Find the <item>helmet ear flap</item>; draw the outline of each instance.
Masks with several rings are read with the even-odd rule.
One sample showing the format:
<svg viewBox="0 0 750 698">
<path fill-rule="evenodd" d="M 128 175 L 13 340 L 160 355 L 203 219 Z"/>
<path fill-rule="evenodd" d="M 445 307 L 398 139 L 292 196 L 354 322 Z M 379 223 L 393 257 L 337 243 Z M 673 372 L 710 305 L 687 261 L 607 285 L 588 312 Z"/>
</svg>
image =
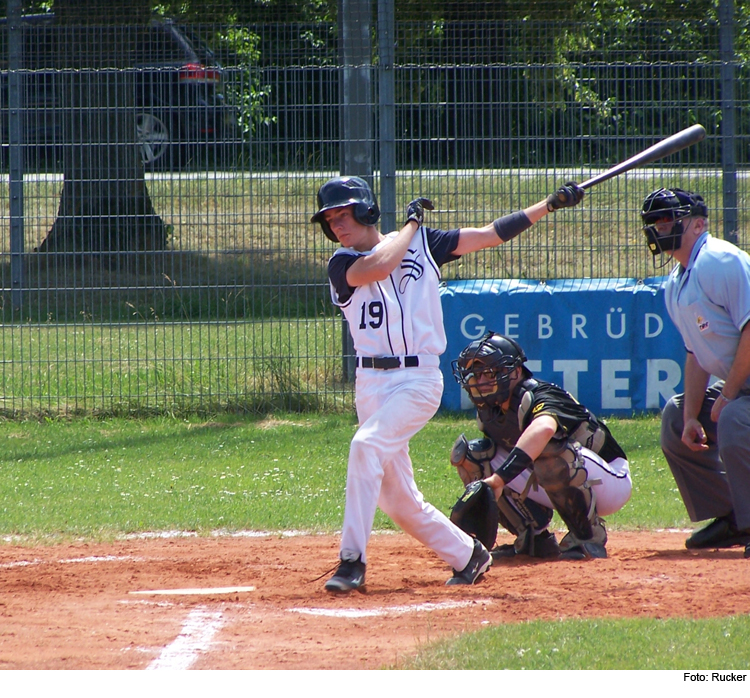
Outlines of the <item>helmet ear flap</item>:
<svg viewBox="0 0 750 698">
<path fill-rule="evenodd" d="M 325 218 L 321 216 L 318 220 L 324 233 L 328 239 L 334 242 L 338 243 L 339 241 L 337 237 L 333 232 L 329 224 Z"/>
<path fill-rule="evenodd" d="M 377 202 L 373 201 L 369 203 L 359 203 L 355 205 L 353 214 L 356 220 L 363 225 L 375 225 L 380 217 L 380 211 Z"/>
</svg>

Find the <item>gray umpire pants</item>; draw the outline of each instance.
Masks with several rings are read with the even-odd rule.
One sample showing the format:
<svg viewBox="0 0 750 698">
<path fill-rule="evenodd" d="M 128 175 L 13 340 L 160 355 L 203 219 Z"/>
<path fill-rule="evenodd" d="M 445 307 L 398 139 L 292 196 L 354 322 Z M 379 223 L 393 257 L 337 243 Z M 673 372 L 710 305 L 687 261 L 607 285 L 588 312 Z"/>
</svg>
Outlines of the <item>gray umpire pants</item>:
<svg viewBox="0 0 750 698">
<path fill-rule="evenodd" d="M 708 388 L 698 419 L 706 432 L 709 449 L 702 451 L 692 451 L 681 440 L 683 425 L 683 394 L 673 396 L 667 403 L 663 411 L 661 429 L 661 446 L 677 485 L 691 520 L 696 522 L 726 515 L 734 511 L 738 529 L 750 529 L 750 394 L 746 391 L 723 408 L 717 425 L 710 418 L 711 409 L 723 386 L 722 380 Z"/>
</svg>

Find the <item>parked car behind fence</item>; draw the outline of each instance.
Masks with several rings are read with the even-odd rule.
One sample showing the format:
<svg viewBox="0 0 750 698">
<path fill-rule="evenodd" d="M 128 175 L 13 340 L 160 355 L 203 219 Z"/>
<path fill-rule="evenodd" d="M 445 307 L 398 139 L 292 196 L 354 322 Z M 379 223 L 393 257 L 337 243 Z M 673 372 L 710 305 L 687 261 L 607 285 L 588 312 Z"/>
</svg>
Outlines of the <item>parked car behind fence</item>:
<svg viewBox="0 0 750 698">
<path fill-rule="evenodd" d="M 168 19 L 153 20 L 145 30 L 123 36 L 123 42 L 137 36 L 137 44 L 131 52 L 132 66 L 122 70 L 133 76 L 135 91 L 134 105 L 136 135 L 145 165 L 151 169 L 189 169 L 226 163 L 233 158 L 239 147 L 236 110 L 225 102 L 222 79 L 224 70 L 207 46 L 187 29 Z M 64 140 L 63 130 L 62 73 L 67 66 L 60 66 L 61 42 L 70 41 L 69 28 L 56 23 L 54 13 L 25 16 L 21 24 L 23 34 L 21 63 L 23 80 L 21 111 L 23 115 L 22 142 L 24 146 L 26 170 L 52 170 L 58 167 Z M 0 27 L 0 130 L 3 164 L 7 170 L 7 151 L 9 143 L 9 104 L 8 81 L 10 62 L 7 25 L 4 18 Z"/>
</svg>

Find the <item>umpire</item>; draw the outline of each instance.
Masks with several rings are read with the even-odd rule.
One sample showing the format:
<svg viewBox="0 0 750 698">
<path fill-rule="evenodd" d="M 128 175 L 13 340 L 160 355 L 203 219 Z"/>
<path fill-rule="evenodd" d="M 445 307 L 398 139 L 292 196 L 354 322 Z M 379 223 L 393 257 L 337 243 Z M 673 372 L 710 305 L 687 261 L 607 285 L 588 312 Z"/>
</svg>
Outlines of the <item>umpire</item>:
<svg viewBox="0 0 750 698">
<path fill-rule="evenodd" d="M 665 301 L 668 312 L 681 335 L 687 352 L 684 369 L 684 393 L 673 396 L 666 404 L 662 417 L 661 446 L 692 521 L 714 520 L 685 540 L 688 549 L 723 548 L 745 545 L 744 558 L 750 557 L 750 256 L 729 242 L 712 237 L 708 231 L 708 209 L 701 196 L 681 189 L 660 188 L 645 198 L 641 213 L 644 233 L 656 267 L 656 257 L 678 262 L 669 275 L 665 287 Z"/>
</svg>

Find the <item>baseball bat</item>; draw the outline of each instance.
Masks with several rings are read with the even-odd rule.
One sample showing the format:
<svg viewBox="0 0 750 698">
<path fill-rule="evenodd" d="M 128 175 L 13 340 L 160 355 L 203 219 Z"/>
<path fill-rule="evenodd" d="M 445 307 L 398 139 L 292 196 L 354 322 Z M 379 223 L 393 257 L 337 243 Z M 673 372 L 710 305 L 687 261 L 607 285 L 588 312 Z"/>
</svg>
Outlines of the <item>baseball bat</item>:
<svg viewBox="0 0 750 698">
<path fill-rule="evenodd" d="M 582 189 L 587 189 L 637 167 L 659 160 L 701 141 L 706 135 L 705 128 L 699 123 L 672 135 L 605 171 L 579 184 Z"/>
</svg>

